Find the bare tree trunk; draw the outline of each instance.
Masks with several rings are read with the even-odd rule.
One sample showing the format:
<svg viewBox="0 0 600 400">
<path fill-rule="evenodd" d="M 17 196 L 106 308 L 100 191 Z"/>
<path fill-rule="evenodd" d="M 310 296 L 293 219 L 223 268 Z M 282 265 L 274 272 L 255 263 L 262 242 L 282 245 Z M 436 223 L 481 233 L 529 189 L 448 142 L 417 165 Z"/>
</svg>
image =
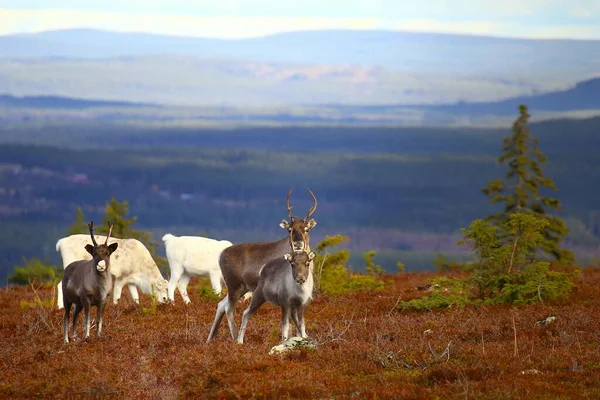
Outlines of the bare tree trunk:
<svg viewBox="0 0 600 400">
<path fill-rule="evenodd" d="M 508 272 L 510 274 L 512 270 L 515 256 L 517 248 L 518 248 L 518 236 L 515 236 L 513 247 L 511 255 L 509 267 Z"/>
</svg>

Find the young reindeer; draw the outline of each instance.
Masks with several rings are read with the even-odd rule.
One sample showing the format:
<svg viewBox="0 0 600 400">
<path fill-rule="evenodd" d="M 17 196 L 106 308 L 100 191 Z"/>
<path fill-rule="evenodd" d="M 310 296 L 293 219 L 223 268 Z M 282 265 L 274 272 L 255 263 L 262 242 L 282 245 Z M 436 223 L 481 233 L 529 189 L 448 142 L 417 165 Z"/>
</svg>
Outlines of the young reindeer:
<svg viewBox="0 0 600 400">
<path fill-rule="evenodd" d="M 270 261 L 260 270 L 258 285 L 253 290 L 253 295 L 250 304 L 243 314 L 241 325 L 237 339 L 238 343 L 243 343 L 245 330 L 248 322 L 251 317 L 263 303 L 268 302 L 281 308 L 282 314 L 281 329 L 282 341 L 288 340 L 289 322 L 290 316 L 296 327 L 297 334 L 303 338 L 307 338 L 305 327 L 304 312 L 306 307 L 312 298 L 314 282 L 313 281 L 312 270 L 315 253 L 302 251 L 288 254 Z"/>
<path fill-rule="evenodd" d="M 219 258 L 219 264 L 228 292 L 227 296 L 219 302 L 214 321 L 206 343 L 211 342 L 216 336 L 222 318 L 226 314 L 231 336 L 235 340 L 237 336 L 237 330 L 235 324 L 235 307 L 238 301 L 243 295 L 257 286 L 259 278 L 260 269 L 270 260 L 282 258 L 285 254 L 289 253 L 291 248 L 293 252 L 310 252 L 310 240 L 309 231 L 317 224 L 314 219 L 309 219 L 317 207 L 317 201 L 313 192 L 307 188 L 315 203 L 309 210 L 305 218 L 299 219 L 291 213 L 290 196 L 293 189 L 290 189 L 287 196 L 286 203 L 290 221 L 282 220 L 280 226 L 288 231 L 288 235 L 280 240 L 269 242 L 256 242 L 237 244 L 224 249 Z"/>
<path fill-rule="evenodd" d="M 72 337 L 76 338 L 76 322 L 79 314 L 84 308 L 85 340 L 89 340 L 90 322 L 90 307 L 97 306 L 97 336 L 101 336 L 102 324 L 102 315 L 107 302 L 109 294 L 113 287 L 113 277 L 110 271 L 110 256 L 118 248 L 118 243 L 107 244 L 114 225 L 109 223 L 109 230 L 104 244 L 98 245 L 95 240 L 93 232 L 93 220 L 88 225 L 93 246 L 88 243 L 84 248 L 93 256 L 92 260 L 84 260 L 74 261 L 65 268 L 62 282 L 64 309 L 64 320 L 63 327 L 65 344 L 69 342 L 68 334 L 69 316 L 72 304 L 76 304 L 73 316 Z"/>
</svg>

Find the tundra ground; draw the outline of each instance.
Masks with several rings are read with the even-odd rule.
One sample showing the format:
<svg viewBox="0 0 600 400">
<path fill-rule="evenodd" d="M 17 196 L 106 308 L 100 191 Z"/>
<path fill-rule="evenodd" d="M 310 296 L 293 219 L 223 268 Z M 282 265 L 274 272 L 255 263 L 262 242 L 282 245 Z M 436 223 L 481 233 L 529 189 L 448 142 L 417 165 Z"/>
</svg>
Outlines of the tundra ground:
<svg viewBox="0 0 600 400">
<path fill-rule="evenodd" d="M 283 355 L 267 355 L 269 349 L 280 342 L 280 310 L 270 305 L 263 306 L 249 322 L 244 345 L 240 345 L 230 339 L 225 319 L 214 342 L 205 344 L 215 313 L 217 299 L 205 294 L 201 281 L 193 281 L 188 289 L 193 304 L 184 305 L 178 292 L 175 304 L 153 306 L 148 296 L 142 296 L 141 305 L 134 305 L 126 293 L 118 306 L 110 304 L 105 311 L 103 337 L 97 339 L 94 328 L 90 342 L 78 341 L 62 344 L 62 312 L 49 306 L 53 288 L 32 287 L 9 287 L 0 290 L 0 398 L 131 398 L 164 399 L 187 398 L 336 398 L 394 398 L 559 399 L 600 398 L 600 269 L 589 268 L 582 271 L 570 300 L 514 307 L 492 306 L 424 312 L 400 312 L 396 310 L 397 302 L 423 295 L 416 287 L 426 285 L 435 274 L 402 274 L 386 277 L 386 288 L 377 292 L 357 293 L 334 297 L 317 293 L 306 314 L 308 335 L 318 344 L 316 350 L 301 350 Z M 535 323 L 551 316 L 557 318 L 543 327 Z M 238 305 L 237 324 L 247 303 Z"/>
</svg>

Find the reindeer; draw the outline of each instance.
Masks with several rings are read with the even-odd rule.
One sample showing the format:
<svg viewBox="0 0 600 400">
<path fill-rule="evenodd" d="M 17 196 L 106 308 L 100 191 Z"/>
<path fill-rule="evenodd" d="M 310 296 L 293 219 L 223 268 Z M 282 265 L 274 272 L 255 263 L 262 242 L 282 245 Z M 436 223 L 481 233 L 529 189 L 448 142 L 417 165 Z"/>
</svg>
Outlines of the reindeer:
<svg viewBox="0 0 600 400">
<path fill-rule="evenodd" d="M 222 288 L 221 286 L 222 274 L 219 265 L 219 257 L 223 249 L 232 245 L 231 241 L 223 240 L 217 240 L 205 237 L 189 236 L 177 236 L 167 233 L 162 238 L 165 245 L 166 253 L 169 264 L 171 275 L 168 287 L 168 297 L 170 301 L 174 301 L 174 295 L 176 285 L 185 303 L 189 304 L 191 301 L 187 292 L 187 286 L 192 276 L 209 276 L 213 291 L 220 296 Z"/>
<path fill-rule="evenodd" d="M 150 295 L 154 294 L 158 303 L 165 303 L 168 299 L 168 283 L 163 277 L 151 254 L 144 244 L 135 238 L 122 238 L 111 237 L 112 241 L 117 243 L 120 250 L 111 260 L 111 273 L 114 279 L 114 286 L 112 292 L 113 303 L 117 304 L 121 296 L 123 287 L 127 285 L 131 297 L 135 303 L 139 304 L 138 287 L 142 292 Z M 56 250 L 60 252 L 64 269 L 75 260 L 89 260 L 93 257 L 86 251 L 85 246 L 89 241 L 89 236 L 81 234 L 76 234 L 59 239 L 56 245 Z M 60 281 L 57 287 L 57 306 L 60 310 L 63 306 L 62 285 Z M 106 240 L 106 236 L 95 235 L 96 240 Z"/>
<path fill-rule="evenodd" d="M 290 221 L 282 220 L 280 226 L 288 231 L 288 236 L 277 241 L 267 242 L 256 242 L 237 244 L 224 249 L 219 258 L 219 264 L 228 292 L 227 296 L 219 302 L 214 321 L 206 343 L 211 342 L 215 337 L 224 314 L 226 314 L 231 336 L 235 340 L 237 336 L 235 321 L 235 306 L 240 297 L 257 286 L 260 270 L 269 260 L 281 258 L 290 251 L 290 246 L 293 252 L 310 252 L 310 240 L 309 231 L 317 224 L 314 219 L 309 219 L 317 208 L 317 199 L 311 190 L 307 189 L 313 199 L 314 204 L 309 210 L 305 218 L 301 219 L 293 215 L 289 200 L 293 189 L 290 189 L 287 195 L 286 203 Z"/>
<path fill-rule="evenodd" d="M 102 315 L 108 299 L 109 294 L 113 287 L 113 277 L 110 271 L 110 257 L 117 249 L 118 243 L 107 244 L 112 232 L 113 224 L 109 223 L 109 230 L 104 244 L 97 245 L 93 232 L 93 220 L 88 225 L 93 246 L 88 243 L 84 248 L 93 256 L 92 260 L 81 260 L 72 262 L 65 268 L 62 282 L 64 309 L 64 320 L 63 327 L 65 344 L 69 342 L 68 334 L 69 316 L 72 304 L 76 304 L 73 318 L 72 337 L 76 338 L 76 322 L 79 314 L 84 308 L 85 332 L 85 340 L 89 340 L 90 322 L 90 306 L 97 306 L 97 336 L 101 336 L 102 324 Z"/>
<path fill-rule="evenodd" d="M 268 302 L 281 308 L 282 314 L 281 329 L 282 341 L 288 340 L 289 322 L 290 316 L 296 327 L 297 334 L 303 338 L 307 338 L 305 327 L 304 312 L 306 307 L 312 298 L 312 294 L 314 285 L 312 273 L 313 265 L 312 261 L 315 256 L 314 252 L 301 251 L 286 254 L 282 257 L 273 259 L 266 264 L 259 272 L 259 279 L 256 288 L 252 288 L 253 294 L 250 304 L 243 314 L 241 325 L 237 339 L 238 343 L 243 343 L 245 330 L 248 322 L 251 317 L 263 303 Z"/>
</svg>

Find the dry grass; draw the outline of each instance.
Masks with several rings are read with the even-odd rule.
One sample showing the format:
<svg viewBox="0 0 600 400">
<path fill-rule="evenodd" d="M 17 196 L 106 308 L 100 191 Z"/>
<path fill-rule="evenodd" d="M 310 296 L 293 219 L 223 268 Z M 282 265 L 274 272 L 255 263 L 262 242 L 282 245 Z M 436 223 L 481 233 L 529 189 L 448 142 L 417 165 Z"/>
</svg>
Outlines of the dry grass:
<svg viewBox="0 0 600 400">
<path fill-rule="evenodd" d="M 205 343 L 216 309 L 216 302 L 199 296 L 197 290 L 189 290 L 193 303 L 186 307 L 178 296 L 176 305 L 160 305 L 153 314 L 148 297 L 144 297 L 140 308 L 124 297 L 120 305 L 106 307 L 104 337 L 62 344 L 62 312 L 43 305 L 24 307 L 25 302 L 34 302 L 36 294 L 30 287 L 0 289 L 0 398 L 142 398 L 147 399 L 196 398 L 406 398 L 483 399 L 516 398 L 557 399 L 600 398 L 600 269 L 588 269 L 581 275 L 571 300 L 559 303 L 530 305 L 517 308 L 499 306 L 428 312 L 399 313 L 395 308 L 399 298 L 409 299 L 423 294 L 415 288 L 429 282 L 433 274 L 402 274 L 388 278 L 388 287 L 377 293 L 359 293 L 337 297 L 317 296 L 307 312 L 307 331 L 319 345 L 315 351 L 305 350 L 285 355 L 269 356 L 266 352 L 279 341 L 279 309 L 264 305 L 249 323 L 244 346 L 229 339 L 225 320 L 216 339 L 211 345 Z M 557 319 L 546 326 L 537 326 L 535 322 L 552 315 Z M 36 289 L 42 300 L 50 298 L 51 289 Z M 243 306 L 237 312 L 238 324 Z"/>
</svg>

